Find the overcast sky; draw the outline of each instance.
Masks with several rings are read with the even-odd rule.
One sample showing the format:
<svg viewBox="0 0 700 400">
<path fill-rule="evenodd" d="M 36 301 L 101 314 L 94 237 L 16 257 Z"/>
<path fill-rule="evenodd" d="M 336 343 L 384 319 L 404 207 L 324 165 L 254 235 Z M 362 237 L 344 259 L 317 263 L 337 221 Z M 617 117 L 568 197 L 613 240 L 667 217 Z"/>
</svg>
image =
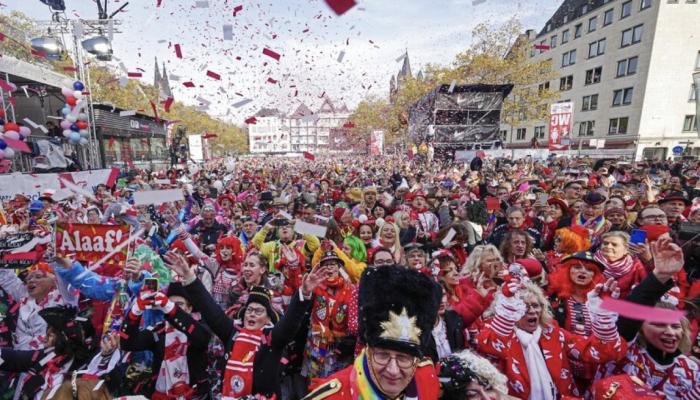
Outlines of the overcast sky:
<svg viewBox="0 0 700 400">
<path fill-rule="evenodd" d="M 387 97 L 390 77 L 400 69 L 401 63 L 396 61 L 407 49 L 414 75 L 427 63 L 449 64 L 455 55 L 469 46 L 471 29 L 484 20 L 498 25 L 516 15 L 527 28 L 539 30 L 561 2 L 557 0 L 514 1 L 510 0 L 489 0 L 473 6 L 472 0 L 376 0 L 358 1 L 358 5 L 338 18 L 322 0 L 209 0 L 206 7 L 197 7 L 196 0 L 162 0 L 159 8 L 156 0 L 131 0 L 125 11 L 114 18 L 122 20 L 121 33 L 115 34 L 113 46 L 115 56 L 121 59 L 129 72 L 145 69 L 143 81 L 152 85 L 154 56 L 180 81 L 171 81 L 175 98 L 188 104 L 211 102 L 208 112 L 216 117 L 239 123 L 262 107 L 274 107 L 286 112 L 292 111 L 302 101 L 314 109 L 320 105 L 322 95 L 344 102 L 351 108 L 367 95 Z M 38 0 L 2 0 L 2 11 L 19 10 L 36 19 L 50 19 L 49 9 Z M 65 0 L 67 8 L 65 17 L 72 18 L 97 19 L 97 8 L 92 0 Z M 225 24 L 233 25 L 233 40 L 222 40 Z M 263 54 L 264 47 L 282 55 L 278 61 Z M 239 108 L 232 105 L 246 98 L 253 99 L 251 103 Z M 183 59 L 176 58 L 174 44 L 181 44 Z M 110 12 L 126 2 L 110 0 Z M 207 76 L 207 70 L 222 76 L 219 81 Z M 188 89 L 181 83 L 191 81 L 197 86 Z M 244 8 L 234 16 L 233 9 L 240 4 Z M 337 62 L 341 52 L 345 52 L 342 61 Z"/>
</svg>

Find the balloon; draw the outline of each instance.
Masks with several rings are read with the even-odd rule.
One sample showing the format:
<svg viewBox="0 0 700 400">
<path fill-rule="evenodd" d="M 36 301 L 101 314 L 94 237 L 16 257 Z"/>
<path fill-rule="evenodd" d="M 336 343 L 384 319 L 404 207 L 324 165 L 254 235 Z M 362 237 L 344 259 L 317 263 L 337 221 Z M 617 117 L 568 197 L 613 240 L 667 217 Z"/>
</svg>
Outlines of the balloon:
<svg viewBox="0 0 700 400">
<path fill-rule="evenodd" d="M 76 116 L 72 114 L 69 114 L 65 117 L 69 122 L 74 123 L 77 121 L 77 116 Z"/>
<path fill-rule="evenodd" d="M 76 123 L 73 123 L 70 127 L 71 130 L 75 132 L 79 131 L 80 129 Z"/>
<path fill-rule="evenodd" d="M 72 131 L 68 129 L 63 131 L 63 136 L 66 138 L 68 138 L 72 135 L 70 134 L 74 131 Z"/>
<path fill-rule="evenodd" d="M 80 130 L 79 132 L 82 138 L 87 138 L 89 135 L 89 131 L 87 130 Z"/>
<path fill-rule="evenodd" d="M 10 159 L 14 157 L 15 152 L 13 149 L 8 147 L 4 151 L 4 156 L 6 159 Z"/>
<path fill-rule="evenodd" d="M 19 132 L 20 136 L 25 137 L 30 135 L 31 133 L 31 129 L 25 126 L 21 126 L 20 128 L 19 126 Z"/>
<path fill-rule="evenodd" d="M 77 100 L 72 94 L 68 96 L 66 96 L 66 103 L 71 106 L 75 106 L 77 104 Z"/>
<path fill-rule="evenodd" d="M 19 133 L 16 131 L 6 131 L 4 134 L 5 137 L 17 140 L 19 140 Z"/>
<path fill-rule="evenodd" d="M 5 154 L 4 150 L 0 150 L 0 159 L 1 159 L 5 158 Z"/>
<path fill-rule="evenodd" d="M 77 81 L 73 83 L 73 89 L 77 91 L 80 91 L 84 90 L 85 87 L 83 83 L 79 81 Z"/>
<path fill-rule="evenodd" d="M 61 110 L 63 116 L 65 117 L 71 112 L 71 108 L 67 105 Z"/>
<path fill-rule="evenodd" d="M 8 147 L 7 146 L 6 142 L 1 139 L 0 140 L 0 150 L 3 150 Z"/>
<path fill-rule="evenodd" d="M 8 83 L 11 89 L 10 88 L 10 92 L 13 92 L 17 90 L 17 86 L 13 83 L 10 82 Z"/>
<path fill-rule="evenodd" d="M 5 112 L 3 108 L 0 108 L 0 118 L 4 118 L 5 114 Z"/>
<path fill-rule="evenodd" d="M 76 123 L 76 125 L 80 128 L 78 129 L 84 130 L 82 129 L 87 129 L 88 125 L 87 122 L 79 120 Z"/>
<path fill-rule="evenodd" d="M 60 124 L 60 125 L 63 130 L 70 129 L 71 124 L 72 125 L 69 121 L 65 120 L 62 120 Z"/>
<path fill-rule="evenodd" d="M 19 127 L 16 123 L 12 122 L 7 122 L 4 126 L 5 131 L 19 131 Z"/>
<path fill-rule="evenodd" d="M 88 139 L 84 138 L 81 138 L 79 142 L 80 145 L 86 145 L 88 143 Z"/>
<path fill-rule="evenodd" d="M 73 98 L 74 96 L 77 100 L 81 100 L 83 97 L 83 96 L 82 92 L 78 91 L 74 91 L 76 92 L 73 92 Z"/>
<path fill-rule="evenodd" d="M 83 113 L 81 113 L 78 115 L 78 119 L 82 121 L 87 121 L 88 119 L 88 118 L 87 114 Z"/>
<path fill-rule="evenodd" d="M 69 88 L 63 87 L 61 90 L 62 95 L 65 97 L 71 96 L 73 94 L 73 90 Z"/>
<path fill-rule="evenodd" d="M 72 131 L 69 138 L 71 142 L 78 142 L 80 139 L 81 138 L 79 133 L 74 131 Z"/>
<path fill-rule="evenodd" d="M 4 125 L 5 123 L 5 122 L 4 118 L 0 118 L 0 125 Z M 1 107 L 0 109 L 1 111 Z"/>
</svg>

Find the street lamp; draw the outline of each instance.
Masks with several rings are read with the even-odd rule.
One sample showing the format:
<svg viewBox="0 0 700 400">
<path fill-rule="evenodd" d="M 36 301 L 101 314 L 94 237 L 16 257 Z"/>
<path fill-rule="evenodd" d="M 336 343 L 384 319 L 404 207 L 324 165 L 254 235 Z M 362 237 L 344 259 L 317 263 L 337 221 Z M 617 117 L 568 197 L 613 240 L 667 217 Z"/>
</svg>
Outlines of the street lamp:
<svg viewBox="0 0 700 400">
<path fill-rule="evenodd" d="M 59 60 L 63 49 L 61 42 L 57 39 L 53 37 L 46 36 L 42 37 L 35 38 L 30 41 L 32 49 L 45 55 L 47 59 L 54 61 Z"/>
<path fill-rule="evenodd" d="M 108 38 L 100 35 L 86 40 L 82 41 L 82 47 L 89 53 L 95 55 L 98 60 L 105 61 L 111 61 L 113 52 L 110 42 Z"/>
</svg>

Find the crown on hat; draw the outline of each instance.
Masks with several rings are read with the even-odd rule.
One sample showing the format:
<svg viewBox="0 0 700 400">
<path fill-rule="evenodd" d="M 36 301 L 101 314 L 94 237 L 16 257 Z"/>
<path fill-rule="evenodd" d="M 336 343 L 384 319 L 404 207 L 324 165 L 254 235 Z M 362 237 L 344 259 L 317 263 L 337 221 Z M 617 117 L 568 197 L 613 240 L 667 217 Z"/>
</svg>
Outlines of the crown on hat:
<svg viewBox="0 0 700 400">
<path fill-rule="evenodd" d="M 381 323 L 380 325 L 383 331 L 380 335 L 381 338 L 385 339 L 405 342 L 420 343 L 420 339 L 421 329 L 417 327 L 417 320 L 415 316 L 409 318 L 405 306 L 399 315 L 389 310 L 389 319 Z"/>
</svg>

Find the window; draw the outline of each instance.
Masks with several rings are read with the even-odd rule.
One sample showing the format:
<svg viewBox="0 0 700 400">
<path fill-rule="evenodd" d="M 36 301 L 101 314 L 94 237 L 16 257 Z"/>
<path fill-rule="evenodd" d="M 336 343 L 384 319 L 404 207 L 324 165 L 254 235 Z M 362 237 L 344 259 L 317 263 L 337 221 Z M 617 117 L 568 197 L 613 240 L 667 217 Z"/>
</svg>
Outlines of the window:
<svg viewBox="0 0 700 400">
<path fill-rule="evenodd" d="M 536 139 L 543 139 L 545 135 L 545 126 L 538 126 L 534 128 L 534 135 Z"/>
<path fill-rule="evenodd" d="M 588 32 L 594 32 L 597 28 L 597 17 L 593 17 L 589 19 L 588 26 Z"/>
<path fill-rule="evenodd" d="M 700 69 L 700 51 L 698 51 L 698 53 L 696 57 L 695 68 L 696 70 Z"/>
<path fill-rule="evenodd" d="M 628 105 L 632 103 L 633 92 L 633 88 L 632 87 L 628 88 L 613 91 L 613 101 L 612 105 L 615 106 Z"/>
<path fill-rule="evenodd" d="M 628 126 L 628 122 L 629 118 L 627 117 L 616 118 L 610 119 L 608 135 L 623 135 L 627 133 Z"/>
<path fill-rule="evenodd" d="M 574 38 L 578 38 L 581 36 L 582 32 L 582 24 L 577 24 L 575 27 Z"/>
<path fill-rule="evenodd" d="M 573 75 L 571 75 L 564 77 L 560 78 L 560 91 L 566 91 L 571 89 L 573 85 Z"/>
<path fill-rule="evenodd" d="M 684 121 L 683 131 L 686 132 L 692 132 L 697 131 L 697 120 L 695 115 L 686 115 Z"/>
<path fill-rule="evenodd" d="M 606 41 L 605 37 L 595 42 L 593 42 L 589 44 L 589 48 L 588 57 L 591 58 L 602 55 L 605 53 Z"/>
<path fill-rule="evenodd" d="M 526 128 L 518 128 L 516 132 L 516 140 L 525 140 L 526 136 Z"/>
<path fill-rule="evenodd" d="M 608 9 L 604 14 L 603 26 L 606 26 L 612 23 L 614 15 L 613 16 L 614 10 L 615 9 Z"/>
<path fill-rule="evenodd" d="M 579 131 L 578 136 L 594 136 L 595 121 L 582 121 L 579 125 Z"/>
<path fill-rule="evenodd" d="M 595 95 L 584 96 L 582 102 L 582 111 L 592 111 L 597 109 L 598 101 L 598 94 L 593 94 Z"/>
<path fill-rule="evenodd" d="M 691 86 L 689 97 L 689 101 L 695 101 L 696 99 L 696 85 L 693 83 Z"/>
<path fill-rule="evenodd" d="M 562 56 L 562 67 L 570 66 L 571 65 L 575 64 L 576 60 L 576 50 L 571 50 L 571 51 L 563 53 Z"/>
<path fill-rule="evenodd" d="M 631 15 L 632 5 L 632 0 L 630 0 L 623 3 L 622 2 L 621 15 L 621 19 L 625 18 Z"/>
<path fill-rule="evenodd" d="M 635 56 L 628 59 L 623 59 L 625 60 L 618 61 L 617 68 L 617 72 L 616 77 L 621 77 L 635 74 L 637 71 L 638 57 Z"/>
<path fill-rule="evenodd" d="M 561 43 L 563 44 L 568 43 L 569 39 L 569 30 L 567 29 L 562 32 L 562 39 Z"/>
<path fill-rule="evenodd" d="M 599 67 L 586 71 L 585 84 L 587 85 L 599 83 L 601 79 L 602 71 L 602 67 Z"/>
<path fill-rule="evenodd" d="M 622 32 L 621 47 L 625 47 L 634 44 L 638 43 L 641 41 L 643 29 L 643 25 L 638 25 L 634 27 L 627 29 Z"/>
<path fill-rule="evenodd" d="M 556 48 L 557 44 L 557 35 L 555 35 L 550 38 L 550 48 Z"/>
<path fill-rule="evenodd" d="M 550 88 L 550 83 L 548 82 L 544 82 L 546 83 L 540 84 L 538 86 L 538 94 L 542 94 L 544 92 L 549 90 Z"/>
<path fill-rule="evenodd" d="M 507 139 L 507 135 L 508 131 L 506 130 L 501 130 L 500 133 L 501 140 L 506 141 Z"/>
<path fill-rule="evenodd" d="M 640 10 L 644 10 L 652 6 L 652 0 L 641 0 Z"/>
</svg>

